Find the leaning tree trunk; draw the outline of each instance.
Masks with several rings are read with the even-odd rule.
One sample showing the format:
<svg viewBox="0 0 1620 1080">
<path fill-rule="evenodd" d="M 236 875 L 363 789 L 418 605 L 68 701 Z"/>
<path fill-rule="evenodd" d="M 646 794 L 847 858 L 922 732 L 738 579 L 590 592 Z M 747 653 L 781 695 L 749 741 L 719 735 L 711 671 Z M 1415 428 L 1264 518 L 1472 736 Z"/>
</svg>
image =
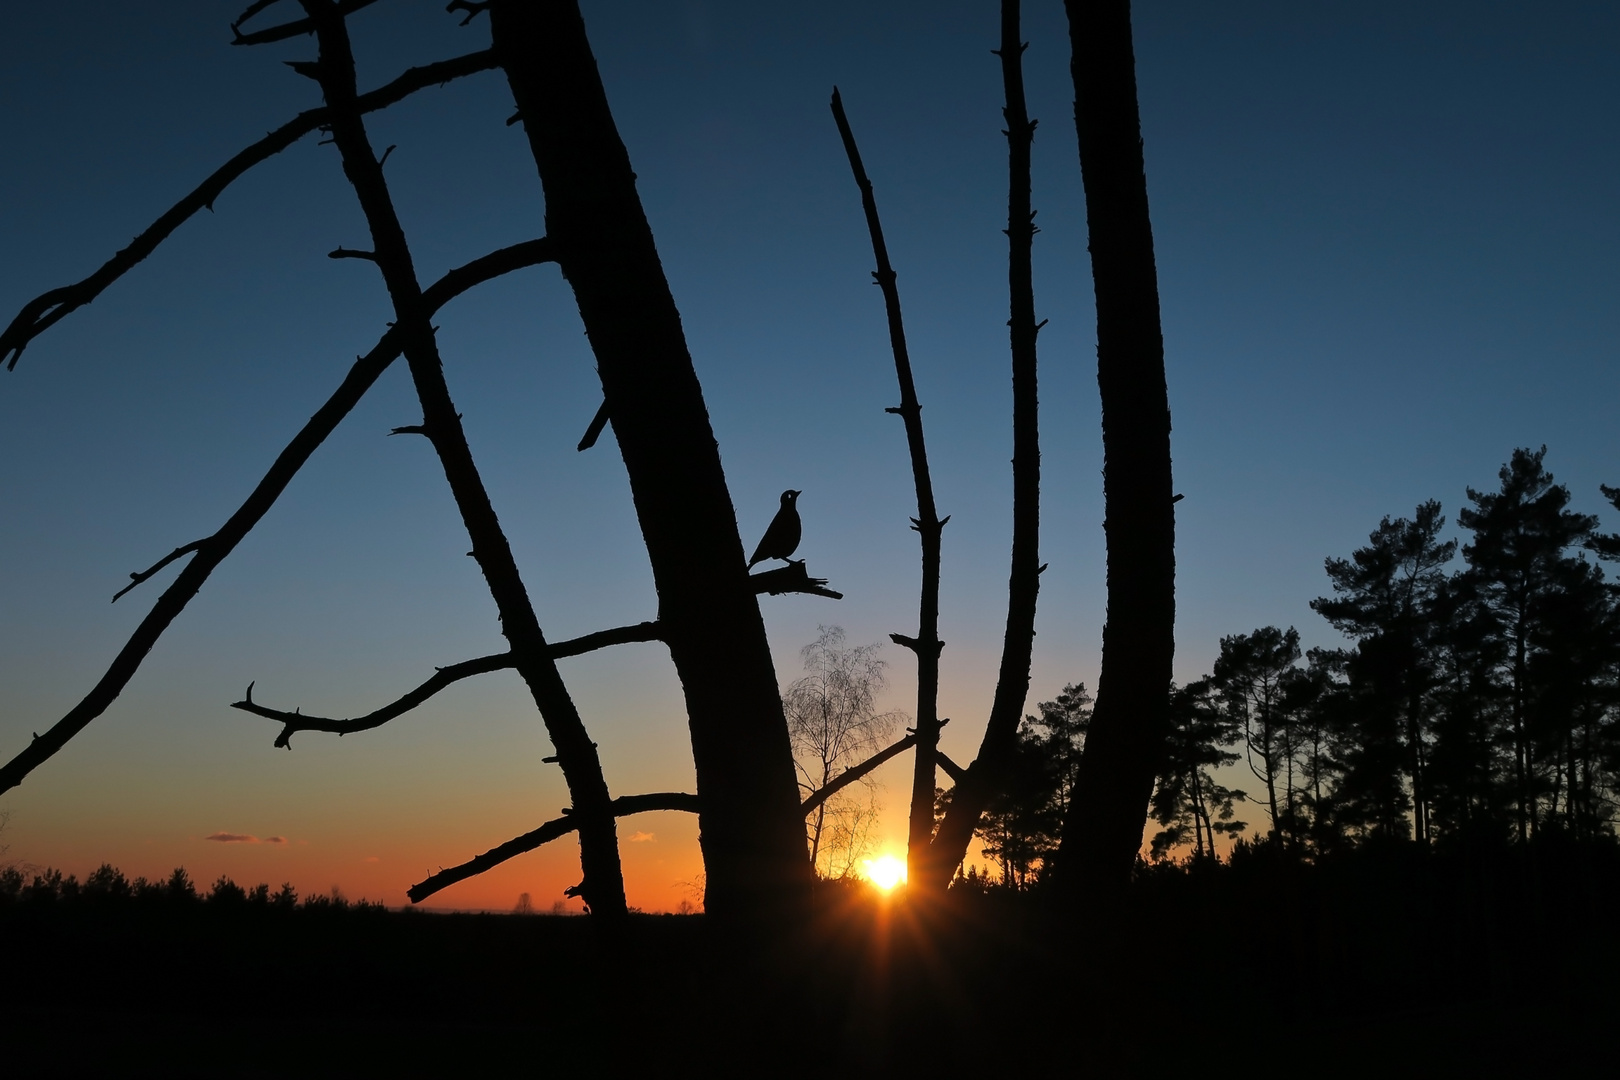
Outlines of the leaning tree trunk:
<svg viewBox="0 0 1620 1080">
<path fill-rule="evenodd" d="M 1064 830 L 1057 870 L 1071 897 L 1124 883 L 1139 851 L 1152 786 L 1166 736 L 1174 640 L 1174 525 L 1168 405 L 1158 295 L 1135 81 L 1129 0 L 1067 0 L 1080 158 L 1086 198 L 1098 328 L 1098 377 L 1102 408 L 1108 599 L 1096 705 Z"/>
<path fill-rule="evenodd" d="M 490 8 L 494 46 L 515 97 L 544 188 L 548 236 L 573 291 L 598 364 L 607 410 L 624 459 L 659 598 L 659 619 L 685 693 L 697 780 L 708 912 L 727 920 L 745 919 L 789 909 L 811 880 L 791 749 L 771 656 L 706 407 L 624 146 L 617 132 L 576 0 L 498 0 Z"/>
</svg>

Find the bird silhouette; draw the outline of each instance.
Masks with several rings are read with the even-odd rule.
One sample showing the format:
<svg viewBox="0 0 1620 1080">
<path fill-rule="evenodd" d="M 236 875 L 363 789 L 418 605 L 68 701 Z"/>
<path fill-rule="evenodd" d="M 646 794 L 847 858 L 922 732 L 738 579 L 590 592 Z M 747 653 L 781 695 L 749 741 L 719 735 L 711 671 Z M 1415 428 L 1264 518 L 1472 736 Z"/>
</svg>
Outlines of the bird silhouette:
<svg viewBox="0 0 1620 1080">
<path fill-rule="evenodd" d="M 781 559 L 786 562 L 799 545 L 801 537 L 801 520 L 795 504 L 797 498 L 802 492 L 790 489 L 781 494 L 779 510 L 767 528 L 748 564 L 749 571 L 758 563 L 768 559 Z"/>
</svg>

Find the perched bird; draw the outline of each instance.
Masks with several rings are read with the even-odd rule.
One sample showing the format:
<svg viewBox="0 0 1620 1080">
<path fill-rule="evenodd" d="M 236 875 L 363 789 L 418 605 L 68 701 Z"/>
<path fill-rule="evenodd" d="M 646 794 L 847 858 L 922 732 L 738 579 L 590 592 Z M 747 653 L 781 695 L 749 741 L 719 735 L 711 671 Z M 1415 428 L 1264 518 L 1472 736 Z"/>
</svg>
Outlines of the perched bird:
<svg viewBox="0 0 1620 1080">
<path fill-rule="evenodd" d="M 801 538 L 801 520 L 795 504 L 797 498 L 802 492 L 790 489 L 781 494 L 779 510 L 767 528 L 748 564 L 749 571 L 758 563 L 768 559 L 780 559 L 787 561 L 797 548 Z"/>
</svg>

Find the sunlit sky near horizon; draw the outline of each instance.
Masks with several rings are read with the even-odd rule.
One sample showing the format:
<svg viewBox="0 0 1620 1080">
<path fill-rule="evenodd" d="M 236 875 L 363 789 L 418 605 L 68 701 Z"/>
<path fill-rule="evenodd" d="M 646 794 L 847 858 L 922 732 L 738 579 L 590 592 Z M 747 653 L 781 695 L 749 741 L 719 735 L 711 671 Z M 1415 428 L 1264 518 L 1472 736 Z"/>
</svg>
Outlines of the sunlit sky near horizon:
<svg viewBox="0 0 1620 1080">
<path fill-rule="evenodd" d="M 1136 4 L 1138 76 L 1163 306 L 1178 492 L 1178 679 L 1207 672 L 1221 635 L 1293 623 L 1309 646 L 1338 641 L 1306 603 L 1326 589 L 1322 558 L 1349 553 L 1378 522 L 1436 497 L 1453 520 L 1466 486 L 1489 488 L 1514 446 L 1549 445 L 1548 466 L 1612 530 L 1597 484 L 1620 483 L 1618 389 L 1620 7 L 1598 3 L 1164 3 Z M 859 204 L 826 104 L 838 83 L 872 175 L 900 283 L 945 532 L 943 599 L 945 749 L 970 760 L 992 695 L 1006 605 L 1011 395 L 1005 337 L 1005 162 L 994 2 L 786 5 L 584 0 L 588 28 L 701 375 L 746 546 L 757 540 L 785 487 L 803 489 L 804 558 L 847 599 L 762 598 L 782 682 L 799 675 L 797 650 L 833 622 L 858 644 L 916 631 L 914 504 L 881 308 Z M 276 725 L 228 709 L 251 680 L 264 703 L 353 716 L 400 694 L 438 666 L 501 649 L 497 622 L 436 464 L 421 441 L 382 437 L 418 413 L 403 369 L 389 372 L 165 636 L 116 706 L 7 796 L 9 857 L 84 873 L 105 860 L 150 877 L 173 867 L 402 903 L 406 886 L 552 818 L 568 800 L 534 709 L 511 672 L 464 683 L 383 729 L 340 739 L 308 732 L 275 751 Z M 333 151 L 308 138 L 241 181 L 134 273 L 38 340 L 0 387 L 0 758 L 9 758 L 83 696 L 173 572 L 107 606 L 130 572 L 220 524 L 389 317 L 373 267 L 324 255 L 367 238 Z M 0 52 L 0 318 L 43 290 L 83 277 L 237 149 L 319 99 L 282 61 L 311 53 L 307 41 L 233 50 L 227 28 L 240 3 L 102 3 L 13 6 Z M 549 637 L 563 638 L 655 615 L 651 579 L 615 447 L 573 451 L 600 395 L 568 288 L 550 267 L 528 270 L 455 301 L 439 318 L 448 379 Z M 1061 4 L 1026 3 L 1026 72 L 1035 143 L 1044 472 L 1043 590 L 1030 706 L 1097 672 L 1104 580 L 1094 324 Z M 543 229 L 540 190 L 503 81 L 489 73 L 415 97 L 370 121 L 424 278 Z M 679 689 L 661 647 L 647 643 L 563 663 L 616 793 L 693 788 Z M 488 43 L 482 20 L 463 29 L 435 1 L 384 0 L 351 20 L 364 86 Z M 700 875 L 695 818 L 659 813 L 619 823 L 631 904 L 672 910 Z M 523 891 L 543 910 L 578 878 L 576 846 L 565 840 L 443 893 L 439 906 L 509 907 Z M 899 853 L 908 765 L 888 766 L 883 851 Z M 887 707 L 914 708 L 910 657 L 891 646 Z M 285 843 L 211 843 L 220 831 Z"/>
</svg>

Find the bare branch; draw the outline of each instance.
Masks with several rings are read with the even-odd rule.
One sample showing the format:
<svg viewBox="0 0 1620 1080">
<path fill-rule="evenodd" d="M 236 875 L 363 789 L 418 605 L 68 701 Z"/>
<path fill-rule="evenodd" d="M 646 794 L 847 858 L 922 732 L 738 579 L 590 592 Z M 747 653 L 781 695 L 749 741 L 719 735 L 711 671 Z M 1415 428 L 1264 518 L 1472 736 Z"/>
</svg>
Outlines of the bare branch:
<svg viewBox="0 0 1620 1080">
<path fill-rule="evenodd" d="M 369 353 L 358 359 L 341 385 L 289 443 L 248 498 L 215 534 L 197 544 L 197 557 L 189 562 L 132 634 L 95 687 L 58 722 L 0 769 L 0 794 L 12 788 L 110 706 L 136 671 L 151 648 L 218 566 L 270 508 L 302 466 L 400 353 L 401 336 L 397 328 L 389 330 Z M 470 288 L 519 267 L 552 259 L 551 247 L 543 238 L 505 248 L 451 271 L 422 295 L 430 311 Z"/>
<path fill-rule="evenodd" d="M 486 0 L 477 3 L 472 0 L 452 0 L 445 9 L 447 13 L 454 13 L 458 11 L 468 12 L 459 25 L 465 27 L 479 14 L 487 10 L 491 4 Z"/>
<path fill-rule="evenodd" d="M 871 757 L 845 771 L 805 798 L 801 804 L 801 810 L 807 816 L 843 788 L 865 776 L 892 758 L 915 746 L 917 739 L 916 733 L 912 732 Z"/>
<path fill-rule="evenodd" d="M 908 862 L 912 881 L 922 881 L 919 860 L 925 858 L 934 828 L 935 753 L 940 727 L 937 715 L 940 643 L 938 635 L 941 540 L 944 523 L 937 515 L 921 418 L 906 341 L 895 274 L 886 248 L 871 182 L 866 173 L 837 88 L 832 93 L 831 108 L 859 190 L 878 269 L 872 275 L 882 290 L 901 399 L 899 407 L 886 410 L 901 416 L 905 426 L 919 513 L 911 522 L 921 541 L 922 572 L 918 635 L 910 646 L 918 658 L 918 700 L 915 720 L 918 740 L 908 827 Z"/>
<path fill-rule="evenodd" d="M 591 448 L 595 445 L 609 420 L 609 415 L 606 401 L 604 400 L 591 421 L 576 448 L 577 451 L 582 452 Z"/>
<path fill-rule="evenodd" d="M 808 575 L 805 560 L 790 560 L 786 566 L 751 575 L 749 579 L 756 595 L 761 594 L 780 595 L 788 593 L 806 593 L 834 599 L 842 599 L 844 594 L 824 587 L 828 579 L 813 578 Z"/>
<path fill-rule="evenodd" d="M 341 246 L 328 253 L 327 257 L 334 260 L 345 259 L 357 259 L 376 262 L 378 258 L 374 252 L 362 250 L 347 249 Z"/>
<path fill-rule="evenodd" d="M 166 566 L 187 554 L 200 550 L 208 541 L 204 539 L 195 541 L 174 550 L 145 571 L 130 574 L 131 583 L 120 590 L 114 595 L 111 602 L 116 603 L 118 599 L 160 571 Z"/>
<path fill-rule="evenodd" d="M 53 289 L 28 302 L 0 335 L 0 361 L 13 370 L 22 353 L 32 340 L 71 312 L 94 301 L 109 286 L 151 254 L 179 226 L 202 209 L 211 209 L 215 200 L 234 181 L 256 165 L 285 150 L 303 136 L 329 123 L 330 111 L 323 107 L 308 110 L 238 153 L 87 278 L 68 286 Z M 495 67 L 493 51 L 485 50 L 452 59 L 409 69 L 392 82 L 359 97 L 357 103 L 365 113 L 385 108 L 424 88 Z"/>
<path fill-rule="evenodd" d="M 339 735 L 376 728 L 412 710 L 455 682 L 477 675 L 517 667 L 518 659 L 510 651 L 477 658 L 437 669 L 434 675 L 405 695 L 370 713 L 351 719 L 336 719 L 269 708 L 254 702 L 251 696 L 254 683 L 250 684 L 243 700 L 232 703 L 230 707 L 284 723 L 284 728 L 273 744 L 278 748 L 290 748 L 290 736 L 300 731 L 322 731 Z M 547 652 L 553 660 L 578 655 L 617 644 L 659 640 L 660 628 L 656 622 L 645 622 L 592 633 L 581 637 L 549 645 Z"/>
<path fill-rule="evenodd" d="M 238 28 L 251 17 L 272 5 L 277 0 L 257 0 L 244 14 L 231 24 L 233 35 L 232 45 L 247 46 L 271 43 L 313 33 L 316 27 L 311 19 L 305 18 L 245 35 Z M 337 12 L 344 16 L 358 11 L 378 1 L 376 0 L 341 0 L 336 4 Z"/>
<path fill-rule="evenodd" d="M 961 784 L 968 771 L 943 752 L 936 750 L 936 759 L 941 768 L 948 774 L 955 783 Z"/>
<path fill-rule="evenodd" d="M 406 891 L 412 902 L 417 903 L 451 885 L 486 871 L 518 855 L 525 853 L 576 830 L 579 824 L 578 815 L 565 811 L 564 816 L 547 822 L 539 828 L 507 842 L 461 865 L 437 873 Z M 653 811 L 682 811 L 696 813 L 699 808 L 698 796 L 688 793 L 667 792 L 624 796 L 612 800 L 613 817 Z"/>
</svg>

